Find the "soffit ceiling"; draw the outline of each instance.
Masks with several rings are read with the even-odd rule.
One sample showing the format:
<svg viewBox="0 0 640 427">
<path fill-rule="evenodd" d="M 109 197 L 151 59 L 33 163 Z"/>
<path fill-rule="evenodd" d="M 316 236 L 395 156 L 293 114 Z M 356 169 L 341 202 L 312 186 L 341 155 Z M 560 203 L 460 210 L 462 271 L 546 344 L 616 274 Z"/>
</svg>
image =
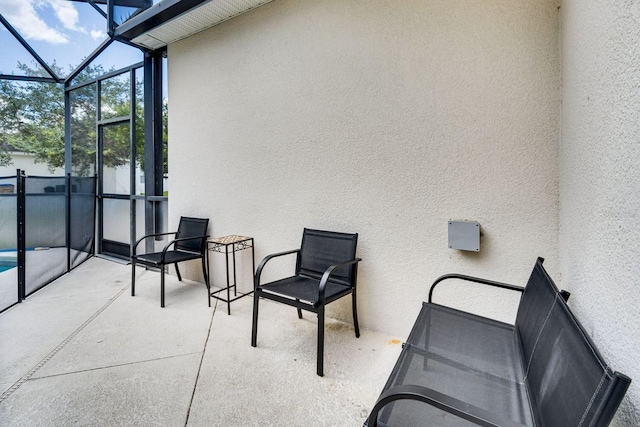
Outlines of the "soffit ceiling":
<svg viewBox="0 0 640 427">
<path fill-rule="evenodd" d="M 136 17 L 135 21 L 123 27 L 119 32 L 132 43 L 154 51 L 169 44 L 187 37 L 235 17 L 272 1 L 273 0 L 211 0 L 200 2 L 196 0 L 190 4 L 199 3 L 183 12 L 178 9 L 178 2 L 174 0 L 164 0 Z M 172 5 L 177 12 L 166 13 Z M 182 0 L 184 6 L 189 1 Z M 171 13 L 180 13 L 172 17 Z"/>
</svg>

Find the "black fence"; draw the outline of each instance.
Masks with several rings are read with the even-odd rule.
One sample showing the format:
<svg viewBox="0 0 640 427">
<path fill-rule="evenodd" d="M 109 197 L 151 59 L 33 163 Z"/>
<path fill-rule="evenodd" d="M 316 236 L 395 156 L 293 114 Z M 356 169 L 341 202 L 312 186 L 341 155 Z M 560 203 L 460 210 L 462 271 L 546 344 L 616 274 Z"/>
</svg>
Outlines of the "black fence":
<svg viewBox="0 0 640 427">
<path fill-rule="evenodd" d="M 0 311 L 14 305 L 80 264 L 94 254 L 96 181 L 96 177 L 46 177 L 26 176 L 19 170 L 16 176 L 8 177 L 0 177 Z"/>
</svg>

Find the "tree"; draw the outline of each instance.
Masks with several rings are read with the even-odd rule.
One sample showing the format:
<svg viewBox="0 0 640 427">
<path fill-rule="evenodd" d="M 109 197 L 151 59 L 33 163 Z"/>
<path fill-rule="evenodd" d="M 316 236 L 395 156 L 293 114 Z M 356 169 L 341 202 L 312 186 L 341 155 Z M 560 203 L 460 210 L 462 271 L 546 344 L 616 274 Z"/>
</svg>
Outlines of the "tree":
<svg viewBox="0 0 640 427">
<path fill-rule="evenodd" d="M 0 84 L 0 164 L 5 165 L 11 164 L 9 151 L 21 151 L 34 154 L 37 162 L 47 162 L 51 169 L 64 165 L 64 92 L 61 85 L 49 83 L 3 81 Z M 26 76 L 38 76 L 42 73 L 39 70 L 20 63 L 18 67 Z"/>
<path fill-rule="evenodd" d="M 64 127 L 64 87 L 59 84 L 35 82 L 0 81 L 0 166 L 11 164 L 10 151 L 20 151 L 35 155 L 35 162 L 46 163 L 50 169 L 63 167 L 65 160 Z M 82 176 L 92 175 L 95 169 L 96 155 L 96 83 L 70 91 L 71 111 L 71 141 L 73 173 Z M 101 114 L 103 119 L 111 117 L 128 117 L 130 109 L 130 85 L 128 74 L 118 76 L 101 82 Z M 107 167 L 116 167 L 128 163 L 130 159 L 129 126 L 104 126 L 103 135 L 105 146 L 102 159 Z M 135 110 L 136 122 L 136 149 L 141 155 L 144 151 L 144 121 L 141 83 L 137 82 Z M 90 65 L 76 78 L 76 82 L 91 80 L 113 70 L 104 70 L 101 65 L 94 66 Z M 43 71 L 19 62 L 18 68 L 27 76 L 40 76 Z M 163 105 L 164 140 L 166 149 L 166 105 Z M 63 74 L 55 62 L 51 67 L 59 75 Z M 143 167 L 144 156 L 138 155 L 138 163 Z"/>
</svg>

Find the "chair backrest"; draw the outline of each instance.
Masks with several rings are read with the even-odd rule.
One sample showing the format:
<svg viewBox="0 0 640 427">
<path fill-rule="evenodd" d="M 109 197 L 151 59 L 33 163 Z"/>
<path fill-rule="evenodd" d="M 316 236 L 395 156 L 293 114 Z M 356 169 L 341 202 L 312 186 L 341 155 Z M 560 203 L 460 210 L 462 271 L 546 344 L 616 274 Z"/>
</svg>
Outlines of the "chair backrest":
<svg viewBox="0 0 640 427">
<path fill-rule="evenodd" d="M 611 370 L 601 356 L 593 343 L 571 311 L 539 259 L 523 293 L 517 315 L 516 327 L 521 343 L 526 380 L 538 426 L 604 426 L 608 425 L 625 393 L 630 381 L 627 377 Z"/>
<path fill-rule="evenodd" d="M 353 260 L 355 259 L 358 234 L 341 233 L 337 232 L 308 229 L 305 228 L 303 234 L 301 248 L 296 267 L 296 274 L 300 274 L 318 279 L 320 279 L 325 271 L 329 266 Z M 356 270 L 356 264 L 352 266 L 335 270 L 331 277 L 330 281 L 349 286 L 355 286 Z"/>
<path fill-rule="evenodd" d="M 181 217 L 176 235 L 176 239 L 194 236 L 198 236 L 198 238 L 177 242 L 175 246 L 175 250 L 182 250 L 191 252 L 202 253 L 206 245 L 206 237 L 209 219 L 194 218 L 188 217 Z"/>
</svg>

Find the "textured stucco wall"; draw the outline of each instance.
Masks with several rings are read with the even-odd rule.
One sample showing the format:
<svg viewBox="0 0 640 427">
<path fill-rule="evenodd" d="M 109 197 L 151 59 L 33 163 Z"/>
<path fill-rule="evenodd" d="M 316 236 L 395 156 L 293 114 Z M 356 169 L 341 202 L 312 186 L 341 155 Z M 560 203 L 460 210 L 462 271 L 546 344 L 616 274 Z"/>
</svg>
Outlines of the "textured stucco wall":
<svg viewBox="0 0 640 427">
<path fill-rule="evenodd" d="M 256 257 L 298 246 L 303 226 L 360 233 L 359 313 L 362 326 L 406 336 L 432 281 L 442 274 L 454 271 L 524 284 L 537 256 L 546 256 L 551 273 L 557 271 L 558 191 L 558 135 L 560 111 L 559 26 L 556 0 L 449 0 L 409 1 L 277 0 L 247 14 L 169 46 L 169 150 L 171 182 L 170 223 L 176 223 L 179 215 L 205 215 L 211 218 L 213 235 L 246 234 L 256 237 Z M 503 320 L 511 319 L 519 297 L 496 294 L 501 307 L 494 311 L 487 302 L 494 294 L 479 295 L 453 287 L 440 294 L 441 301 L 451 299 Z M 481 253 L 458 252 L 447 248 L 447 221 L 451 219 L 478 220 L 484 233 Z M 329 315 L 351 321 L 349 300 L 335 304 Z"/>
<path fill-rule="evenodd" d="M 640 298 L 640 2 L 596 0 L 588 2 L 569 0 L 562 2 L 562 137 L 560 151 L 560 269 L 563 284 L 572 292 L 570 303 L 604 355 L 614 368 L 628 375 L 634 380 L 618 414 L 615 425 L 639 426 L 640 421 L 640 324 L 638 304 Z"/>
</svg>

